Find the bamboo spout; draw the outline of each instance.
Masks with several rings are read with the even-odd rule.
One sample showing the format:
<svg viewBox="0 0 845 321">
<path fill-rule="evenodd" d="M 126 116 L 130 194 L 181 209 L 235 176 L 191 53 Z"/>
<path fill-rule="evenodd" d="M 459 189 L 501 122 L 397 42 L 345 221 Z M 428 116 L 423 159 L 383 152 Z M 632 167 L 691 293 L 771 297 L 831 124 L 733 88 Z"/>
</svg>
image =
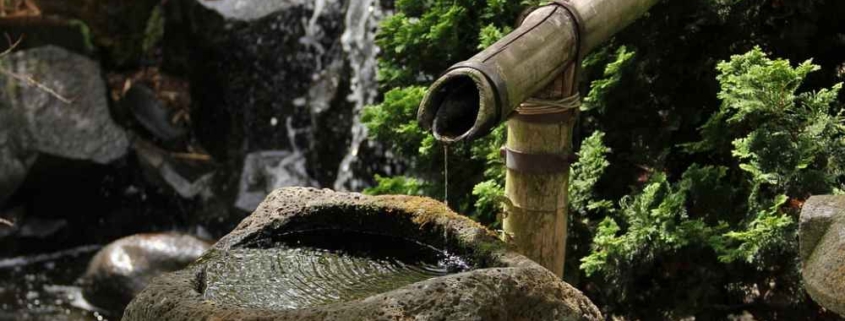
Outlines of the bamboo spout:
<svg viewBox="0 0 845 321">
<path fill-rule="evenodd" d="M 508 128 L 507 144 L 503 150 L 507 169 L 505 191 L 509 202 L 503 223 L 505 241 L 527 256 L 559 276 L 563 277 L 567 226 L 569 164 L 572 132 L 578 111 L 577 104 L 569 105 L 560 102 L 578 102 L 577 71 L 582 56 L 642 15 L 660 0 L 555 0 L 552 5 L 541 7 L 531 13 L 516 30 L 468 60 L 454 65 L 430 87 L 418 110 L 418 120 L 422 128 L 430 129 L 438 140 L 448 142 L 472 139 L 485 135 L 500 122 L 507 120 Z M 519 117 L 509 117 L 520 104 L 533 95 L 536 99 L 529 105 L 533 110 L 520 109 Z"/>
<path fill-rule="evenodd" d="M 533 11 L 516 30 L 467 61 L 455 65 L 431 86 L 423 100 L 418 113 L 419 122 L 423 128 L 431 130 L 440 141 L 454 141 L 477 138 L 487 134 L 494 126 L 503 121 L 517 105 L 545 86 L 561 73 L 569 61 L 574 60 L 576 33 L 573 23 L 567 10 L 559 6 L 546 6 Z"/>
<path fill-rule="evenodd" d="M 562 73 L 567 66 L 578 58 L 576 51 L 580 45 L 580 55 L 585 54 L 642 15 L 660 0 L 571 0 L 571 6 L 581 18 L 581 35 L 577 25 L 569 12 L 561 5 L 550 5 L 541 7 L 530 13 L 518 28 L 488 48 L 466 61 L 454 65 L 428 89 L 418 111 L 418 120 L 422 128 L 431 130 L 437 139 L 446 142 L 474 139 L 485 135 L 496 125 L 506 120 L 516 106 L 547 86 Z"/>
</svg>

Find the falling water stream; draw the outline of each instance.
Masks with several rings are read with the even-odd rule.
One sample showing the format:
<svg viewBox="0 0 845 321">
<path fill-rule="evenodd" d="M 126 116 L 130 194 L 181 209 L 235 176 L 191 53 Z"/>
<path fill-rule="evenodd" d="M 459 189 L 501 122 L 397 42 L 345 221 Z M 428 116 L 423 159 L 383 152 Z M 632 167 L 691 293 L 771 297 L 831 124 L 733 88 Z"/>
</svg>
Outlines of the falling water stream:
<svg viewBox="0 0 845 321">
<path fill-rule="evenodd" d="M 448 144 L 444 143 L 443 145 L 444 151 L 444 203 L 447 207 L 449 206 L 448 199 L 448 188 L 449 183 L 448 160 L 448 154 L 449 150 L 448 148 Z"/>
</svg>

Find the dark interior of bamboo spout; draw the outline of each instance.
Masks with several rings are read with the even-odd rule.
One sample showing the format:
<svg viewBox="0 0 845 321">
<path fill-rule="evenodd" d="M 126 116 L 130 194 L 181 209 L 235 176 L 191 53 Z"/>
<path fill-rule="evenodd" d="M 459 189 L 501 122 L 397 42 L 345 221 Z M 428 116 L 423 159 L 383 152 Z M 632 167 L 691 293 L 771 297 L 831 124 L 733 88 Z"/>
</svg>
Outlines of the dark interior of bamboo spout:
<svg viewBox="0 0 845 321">
<path fill-rule="evenodd" d="M 463 75 L 453 77 L 444 82 L 438 90 L 434 102 L 435 105 L 439 105 L 433 122 L 432 129 L 433 134 L 439 141 L 457 141 L 466 138 L 472 134 L 479 113 L 480 105 L 480 93 L 476 84 L 470 76 Z"/>
</svg>

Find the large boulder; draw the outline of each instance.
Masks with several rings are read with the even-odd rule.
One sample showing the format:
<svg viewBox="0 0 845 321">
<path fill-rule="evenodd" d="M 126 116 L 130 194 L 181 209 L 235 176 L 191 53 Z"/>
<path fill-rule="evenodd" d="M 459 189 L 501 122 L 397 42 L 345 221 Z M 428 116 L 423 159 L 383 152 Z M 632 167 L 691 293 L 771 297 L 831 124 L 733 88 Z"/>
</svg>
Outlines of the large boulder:
<svg viewBox="0 0 845 321">
<path fill-rule="evenodd" d="M 802 262 L 802 274 L 807 291 L 813 299 L 826 308 L 845 317 L 845 259 L 845 204 L 845 195 L 835 196 L 827 195 L 825 196 L 814 196 L 807 200 L 803 207 L 800 219 L 799 234 L 800 254 Z"/>
<path fill-rule="evenodd" d="M 0 75 L 0 145 L 2 164 L 0 168 L 0 204 L 20 184 L 28 169 L 33 163 L 37 154 L 48 154 L 68 159 L 88 161 L 99 164 L 106 164 L 124 156 L 128 152 L 129 142 L 127 135 L 110 117 L 105 86 L 98 63 L 55 46 L 46 46 L 13 53 L 3 58 L 0 63 L 6 72 Z M 39 83 L 34 85 L 25 79 L 35 79 Z"/>
<path fill-rule="evenodd" d="M 563 282 L 552 273 L 525 257 L 508 250 L 495 234 L 469 219 L 454 213 L 441 203 L 430 199 L 406 196 L 369 196 L 308 188 L 287 188 L 273 191 L 256 211 L 188 268 L 157 278 L 129 304 L 122 320 L 371 320 L 603 320 L 598 309 L 578 290 Z M 245 296 L 221 300 L 212 295 L 211 291 L 219 291 L 219 277 L 211 274 L 222 265 L 231 265 L 250 275 L 257 270 L 275 271 L 277 278 L 295 279 L 317 277 L 319 281 L 325 281 L 321 272 L 316 275 L 302 269 L 285 266 L 254 266 L 244 263 L 244 251 L 270 251 L 280 249 L 279 238 L 292 238 L 302 243 L 309 232 L 326 230 L 352 232 L 371 236 L 375 234 L 412 241 L 430 248 L 442 249 L 472 264 L 474 268 L 468 271 L 434 277 L 368 296 L 348 299 L 337 299 L 319 304 L 285 308 L 273 305 L 275 296 L 262 303 L 260 295 L 254 291 L 237 292 Z M 331 260 L 313 260 L 318 271 L 353 275 L 338 287 L 356 286 L 355 277 L 372 274 L 372 270 L 343 271 L 343 266 L 332 266 Z M 334 241 L 374 251 L 378 248 L 391 249 L 401 245 L 397 243 L 365 243 L 366 238 L 356 240 L 342 239 Z M 324 294 L 307 281 L 302 288 L 280 289 L 282 296 L 311 296 Z M 243 287 L 261 289 L 277 284 L 272 278 L 248 278 Z M 383 280 L 375 279 L 367 282 L 378 284 Z M 255 304 L 237 304 L 245 300 Z"/>
</svg>

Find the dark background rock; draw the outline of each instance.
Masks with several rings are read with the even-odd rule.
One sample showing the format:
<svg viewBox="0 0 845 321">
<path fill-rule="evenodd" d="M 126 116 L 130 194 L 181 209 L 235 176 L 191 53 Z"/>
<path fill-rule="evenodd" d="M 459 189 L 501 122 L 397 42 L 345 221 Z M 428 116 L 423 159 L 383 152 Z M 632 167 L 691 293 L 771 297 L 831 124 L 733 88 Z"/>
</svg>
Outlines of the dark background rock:
<svg viewBox="0 0 845 321">
<path fill-rule="evenodd" d="M 186 130 L 171 121 L 174 115 L 174 111 L 167 109 L 162 102 L 158 100 L 155 94 L 150 88 L 143 84 L 136 83 L 132 85 L 121 100 L 121 106 L 130 111 L 136 121 L 144 128 L 146 132 L 156 138 L 167 142 L 171 142 L 185 137 Z"/>
<path fill-rule="evenodd" d="M 102 61 L 105 66 L 123 68 L 149 63 L 154 53 L 144 52 L 143 46 L 148 37 L 147 30 L 155 7 L 160 4 L 161 0 L 38 0 L 37 3 L 44 16 L 59 16 L 64 18 L 73 19 L 84 25 L 86 36 L 102 53 Z"/>
<path fill-rule="evenodd" d="M 20 40 L 17 50 L 22 50 L 31 49 L 47 45 L 54 45 L 75 53 L 91 57 L 95 55 L 96 49 L 84 23 L 80 21 L 72 21 L 64 18 L 56 17 L 46 17 L 42 19 L 30 18 L 0 19 L 0 30 L 7 34 L 11 40 L 16 41 Z"/>
</svg>

